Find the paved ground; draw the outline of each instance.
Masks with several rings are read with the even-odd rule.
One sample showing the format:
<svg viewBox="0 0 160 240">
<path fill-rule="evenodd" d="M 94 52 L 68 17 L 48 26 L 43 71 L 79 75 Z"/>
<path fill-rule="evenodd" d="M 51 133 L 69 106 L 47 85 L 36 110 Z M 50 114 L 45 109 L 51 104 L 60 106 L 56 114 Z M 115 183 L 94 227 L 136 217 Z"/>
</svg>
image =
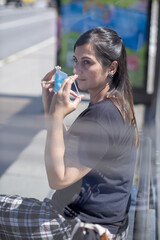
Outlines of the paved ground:
<svg viewBox="0 0 160 240">
<path fill-rule="evenodd" d="M 49 45 L 32 53 L 19 58 L 17 60 L 5 65 L 0 69 L 1 73 L 0 91 L 0 148 L 0 171 L 1 175 L 0 180 L 0 193 L 9 194 L 19 194 L 28 197 L 34 197 L 42 200 L 43 198 L 51 196 L 53 192 L 48 186 L 44 163 L 44 151 L 46 132 L 43 119 L 43 110 L 41 100 L 41 90 L 40 81 L 47 71 L 48 72 L 55 64 L 55 57 L 53 49 L 53 43 L 50 43 Z M 67 117 L 65 121 L 67 125 L 70 125 L 77 115 L 85 108 L 89 101 L 82 101 L 77 110 L 68 117 Z M 135 108 L 139 128 L 141 129 L 143 125 L 144 106 L 138 104 Z M 18 76 L 14 79 L 14 84 L 10 84 L 13 74 Z M 26 65 L 26 71 L 22 71 L 19 69 L 24 69 Z"/>
<path fill-rule="evenodd" d="M 40 82 L 43 76 L 55 65 L 54 60 L 54 41 L 47 46 L 42 48 L 37 51 L 19 58 L 18 59 L 7 64 L 0 68 L 0 74 L 1 78 L 0 85 L 0 171 L 1 175 L 0 182 L 0 193 L 16 194 L 20 194 L 23 196 L 29 196 L 41 199 L 47 195 L 49 191 L 49 188 L 47 183 L 43 161 L 43 154 L 45 135 L 43 120 L 43 110 L 41 100 L 41 87 Z M 14 81 L 12 81 L 12 76 L 14 76 Z"/>
</svg>

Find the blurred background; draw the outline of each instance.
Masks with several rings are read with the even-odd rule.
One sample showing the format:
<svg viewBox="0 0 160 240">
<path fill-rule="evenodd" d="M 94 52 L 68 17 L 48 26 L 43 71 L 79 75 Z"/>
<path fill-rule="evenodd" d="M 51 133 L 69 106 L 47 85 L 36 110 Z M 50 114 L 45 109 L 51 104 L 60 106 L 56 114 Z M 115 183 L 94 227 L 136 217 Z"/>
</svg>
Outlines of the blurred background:
<svg viewBox="0 0 160 240">
<path fill-rule="evenodd" d="M 159 225 L 160 219 L 160 204 L 158 200 L 160 197 L 160 109 L 158 104 L 160 100 L 160 8 L 159 0 L 117 0 L 115 1 L 109 0 L 18 0 L 0 0 L 0 193 L 13 194 L 19 194 L 23 196 L 39 198 L 41 200 L 45 197 L 50 197 L 53 192 L 48 186 L 44 164 L 44 150 L 46 133 L 43 116 L 43 109 L 41 95 L 41 80 L 48 71 L 49 71 L 57 64 L 61 65 L 63 71 L 72 74 L 72 67 L 73 45 L 75 41 L 81 33 L 91 28 L 98 26 L 105 26 L 116 30 L 124 42 L 127 50 L 127 61 L 130 78 L 133 89 L 135 111 L 140 135 L 149 140 L 150 152 L 148 157 L 150 165 L 149 182 L 148 186 L 149 201 L 147 217 L 147 231 L 150 231 L 152 235 L 151 239 L 160 239 L 160 229 Z M 88 96 L 85 91 L 85 99 L 81 103 L 77 110 L 64 120 L 68 126 L 73 122 L 75 118 L 88 104 Z M 146 239 L 146 235 L 135 239 L 137 240 Z"/>
</svg>

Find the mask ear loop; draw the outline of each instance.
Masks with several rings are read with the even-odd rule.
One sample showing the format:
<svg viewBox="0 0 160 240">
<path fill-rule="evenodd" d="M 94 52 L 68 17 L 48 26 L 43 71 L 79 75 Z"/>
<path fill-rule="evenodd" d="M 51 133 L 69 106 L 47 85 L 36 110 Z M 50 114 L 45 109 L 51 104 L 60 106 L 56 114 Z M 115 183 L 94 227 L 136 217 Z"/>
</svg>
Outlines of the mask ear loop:
<svg viewBox="0 0 160 240">
<path fill-rule="evenodd" d="M 76 81 L 73 82 L 78 96 L 80 96 L 80 94 L 78 90 L 78 88 L 75 82 Z"/>
</svg>

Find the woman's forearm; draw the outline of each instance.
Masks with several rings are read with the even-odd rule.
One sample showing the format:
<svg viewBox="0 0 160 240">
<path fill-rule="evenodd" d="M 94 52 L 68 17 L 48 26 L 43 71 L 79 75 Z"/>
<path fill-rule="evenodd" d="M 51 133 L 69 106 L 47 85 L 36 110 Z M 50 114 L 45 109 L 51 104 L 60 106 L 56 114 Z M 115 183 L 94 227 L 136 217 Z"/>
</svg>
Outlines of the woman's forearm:
<svg viewBox="0 0 160 240">
<path fill-rule="evenodd" d="M 48 179 L 50 187 L 55 189 L 59 188 L 59 184 L 64 181 L 63 180 L 65 176 L 65 172 L 64 153 L 65 151 L 64 138 L 63 132 L 64 128 L 63 123 L 63 118 L 59 116 L 56 116 L 52 115 L 54 116 L 48 118 L 47 121 L 47 134 L 45 150 L 45 162 Z"/>
<path fill-rule="evenodd" d="M 81 96 L 77 96 L 75 93 L 75 97 L 74 101 L 70 100 L 71 86 L 77 77 L 75 74 L 74 76 L 66 78 L 63 82 L 59 91 L 53 95 L 52 100 L 50 104 L 49 112 L 46 112 L 47 116 L 46 122 L 47 132 L 47 136 L 45 150 L 45 162 L 48 179 L 50 187 L 54 189 L 59 189 L 64 188 L 72 184 L 77 181 L 85 175 L 88 169 L 80 164 L 76 159 L 64 158 L 65 149 L 64 138 L 64 129 L 63 121 L 65 117 L 76 109 L 81 100 Z"/>
</svg>

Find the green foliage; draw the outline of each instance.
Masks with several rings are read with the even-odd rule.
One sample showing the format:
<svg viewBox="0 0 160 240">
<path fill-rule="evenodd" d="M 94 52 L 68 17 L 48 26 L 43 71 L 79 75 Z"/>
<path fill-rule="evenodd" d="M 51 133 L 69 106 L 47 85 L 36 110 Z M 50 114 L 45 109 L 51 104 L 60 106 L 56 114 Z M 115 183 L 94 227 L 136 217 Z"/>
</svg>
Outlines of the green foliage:
<svg viewBox="0 0 160 240">
<path fill-rule="evenodd" d="M 134 88 L 135 87 L 143 88 L 145 79 L 144 80 L 145 73 L 144 75 L 145 67 L 146 61 L 145 63 L 146 55 L 146 44 L 138 51 L 134 51 L 130 49 L 127 49 L 127 55 L 136 55 L 138 58 L 138 69 L 135 71 L 129 71 L 129 75 L 131 84 Z"/>
</svg>

